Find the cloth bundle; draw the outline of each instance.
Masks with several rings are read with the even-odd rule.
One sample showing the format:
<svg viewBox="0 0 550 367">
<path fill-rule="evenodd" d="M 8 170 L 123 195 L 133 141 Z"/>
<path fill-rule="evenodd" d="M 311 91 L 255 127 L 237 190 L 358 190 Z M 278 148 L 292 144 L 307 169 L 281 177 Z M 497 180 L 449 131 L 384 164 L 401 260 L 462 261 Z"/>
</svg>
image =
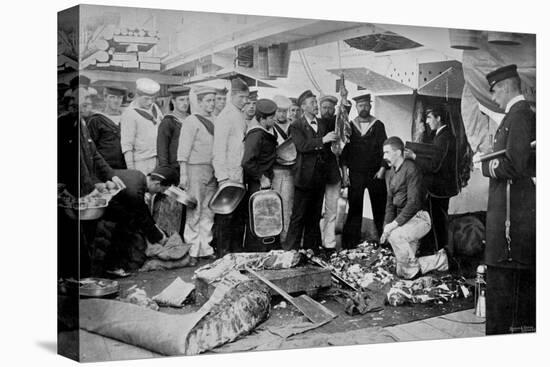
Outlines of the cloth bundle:
<svg viewBox="0 0 550 367">
<path fill-rule="evenodd" d="M 145 253 L 148 259 L 140 269 L 143 272 L 147 271 L 162 270 L 184 267 L 189 265 L 189 260 L 188 253 L 191 246 L 187 244 L 185 244 L 178 233 L 173 233 L 164 245 L 147 243 L 147 248 Z"/>
</svg>

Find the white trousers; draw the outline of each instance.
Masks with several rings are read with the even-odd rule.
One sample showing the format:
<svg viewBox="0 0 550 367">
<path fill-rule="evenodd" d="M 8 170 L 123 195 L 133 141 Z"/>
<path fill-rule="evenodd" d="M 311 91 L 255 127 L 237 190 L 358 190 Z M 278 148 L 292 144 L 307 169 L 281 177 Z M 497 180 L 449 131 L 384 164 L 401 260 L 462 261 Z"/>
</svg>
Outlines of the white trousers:
<svg viewBox="0 0 550 367">
<path fill-rule="evenodd" d="M 273 172 L 274 174 L 272 182 L 272 189 L 279 193 L 281 195 L 283 207 L 283 229 L 280 236 L 281 242 L 285 242 L 291 217 L 294 198 L 294 177 L 291 169 L 280 169 L 274 168 Z"/>
<path fill-rule="evenodd" d="M 419 244 L 419 240 L 425 236 L 431 229 L 431 220 L 429 214 L 425 211 L 420 210 L 409 221 L 393 230 L 389 235 L 388 240 L 391 245 L 396 257 L 397 265 L 396 273 L 400 277 L 407 279 L 414 277 L 419 271 L 424 274 L 434 270 L 444 271 L 448 270 L 448 265 L 447 258 L 444 248 L 434 255 L 417 258 L 416 254 Z"/>
<path fill-rule="evenodd" d="M 190 256 L 195 257 L 209 256 L 213 254 L 213 248 L 209 245 L 213 237 L 212 230 L 214 219 L 214 214 L 207 205 L 217 189 L 216 181 L 214 177 L 212 165 L 192 165 L 188 164 L 187 167 L 188 181 L 189 179 L 188 193 L 197 200 L 197 204 L 196 208 L 192 209 L 188 207 L 186 213 L 186 219 L 184 235 L 184 242 L 191 245 L 189 252 Z"/>
<path fill-rule="evenodd" d="M 320 227 L 323 247 L 330 249 L 334 249 L 336 246 L 336 237 L 335 233 L 336 215 L 338 199 L 340 194 L 341 186 L 340 180 L 338 183 L 332 184 L 327 184 L 325 188 L 323 215 L 320 221 Z"/>
<path fill-rule="evenodd" d="M 134 162 L 135 166 L 135 169 L 140 171 L 144 174 L 147 175 L 151 173 L 155 168 L 157 163 L 157 159 L 156 157 L 152 157 L 144 160 L 136 161 Z"/>
</svg>

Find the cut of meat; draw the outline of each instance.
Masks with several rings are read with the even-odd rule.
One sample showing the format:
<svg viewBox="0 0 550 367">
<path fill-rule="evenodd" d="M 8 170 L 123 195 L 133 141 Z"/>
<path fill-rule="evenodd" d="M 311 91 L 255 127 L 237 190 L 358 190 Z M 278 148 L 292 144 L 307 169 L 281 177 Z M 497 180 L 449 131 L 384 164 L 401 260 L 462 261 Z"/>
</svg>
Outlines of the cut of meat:
<svg viewBox="0 0 550 367">
<path fill-rule="evenodd" d="M 261 283 L 254 281 L 245 281 L 228 290 L 225 294 L 222 300 L 214 304 L 206 316 L 203 317 L 193 328 L 188 335 L 187 344 L 187 355 L 193 355 L 203 352 L 232 341 L 243 335 L 247 334 L 268 317 L 270 309 L 271 296 L 268 289 Z"/>
</svg>

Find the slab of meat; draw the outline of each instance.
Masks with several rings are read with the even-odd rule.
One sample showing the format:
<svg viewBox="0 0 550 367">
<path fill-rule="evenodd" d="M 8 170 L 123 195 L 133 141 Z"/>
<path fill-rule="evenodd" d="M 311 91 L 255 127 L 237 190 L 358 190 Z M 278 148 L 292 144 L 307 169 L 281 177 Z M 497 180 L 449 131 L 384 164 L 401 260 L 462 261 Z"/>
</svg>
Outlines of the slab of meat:
<svg viewBox="0 0 550 367">
<path fill-rule="evenodd" d="M 268 289 L 262 284 L 256 281 L 249 280 L 238 284 L 228 290 L 219 302 L 215 302 L 208 314 L 201 319 L 193 328 L 190 332 L 187 339 L 187 355 L 198 354 L 224 344 L 235 340 L 240 336 L 247 334 L 263 321 L 269 316 L 271 296 Z"/>
</svg>

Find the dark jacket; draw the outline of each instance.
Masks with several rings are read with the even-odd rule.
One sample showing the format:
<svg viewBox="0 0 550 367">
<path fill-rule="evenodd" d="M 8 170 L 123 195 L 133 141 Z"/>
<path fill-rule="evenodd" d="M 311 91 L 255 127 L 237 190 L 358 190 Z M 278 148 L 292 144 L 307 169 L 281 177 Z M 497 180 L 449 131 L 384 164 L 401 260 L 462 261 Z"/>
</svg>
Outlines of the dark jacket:
<svg viewBox="0 0 550 367">
<path fill-rule="evenodd" d="M 162 232 L 156 227 L 155 222 L 149 210 L 149 208 L 145 203 L 145 194 L 147 191 L 147 184 L 146 177 L 142 172 L 135 170 L 117 170 L 116 175 L 126 184 L 126 189 L 123 190 L 113 198 L 109 205 L 109 215 L 114 215 L 115 220 L 130 221 L 144 233 L 149 242 L 155 243 L 161 240 L 163 236 Z"/>
<path fill-rule="evenodd" d="M 180 133 L 182 125 L 182 122 L 178 120 L 175 116 L 168 114 L 163 119 L 159 125 L 157 137 L 157 156 L 160 167 L 169 167 L 173 169 L 175 174 L 179 181 L 180 168 L 177 159 L 177 155 Z"/>
<path fill-rule="evenodd" d="M 523 100 L 513 105 L 504 118 L 495 134 L 493 145 L 493 151 L 506 149 L 506 155 L 482 163 L 482 169 L 484 176 L 490 177 L 489 194 L 486 225 L 486 239 L 485 260 L 488 265 L 515 268 L 534 268 L 535 264 L 536 233 L 536 189 L 531 177 L 536 177 L 536 166 L 535 155 L 530 146 L 530 142 L 536 139 L 535 113 L 531 110 L 528 103 Z M 512 262 L 507 261 L 507 243 L 505 235 L 506 205 L 506 189 L 508 180 L 511 180 L 510 191 L 510 215 L 511 225 L 510 229 Z"/>
<path fill-rule="evenodd" d="M 273 179 L 273 168 L 276 158 L 277 137 L 259 126 L 257 127 L 253 127 L 246 133 L 244 141 L 245 147 L 242 161 L 242 165 L 246 181 L 260 181 L 262 174 L 270 179 Z"/>
<path fill-rule="evenodd" d="M 291 124 L 289 128 L 289 133 L 296 147 L 297 153 L 296 163 L 294 169 L 295 186 L 300 188 L 307 189 L 309 188 L 316 189 L 324 188 L 326 184 L 336 183 L 338 181 L 331 181 L 329 176 L 327 175 L 326 162 L 330 157 L 327 152 L 321 139 L 330 131 L 326 123 L 318 119 L 318 130 L 316 133 L 308 123 L 304 115 L 302 117 Z"/>
<path fill-rule="evenodd" d="M 93 141 L 88 132 L 84 122 L 79 122 L 77 115 L 71 114 L 62 116 L 58 120 L 58 182 L 66 185 L 68 191 L 79 198 L 92 192 L 96 183 L 108 181 L 114 176 L 114 172 L 98 152 Z"/>
<path fill-rule="evenodd" d="M 98 151 L 109 165 L 114 169 L 125 169 L 127 168 L 125 160 L 121 150 L 120 135 L 120 126 L 116 124 L 106 116 L 100 113 L 96 113 L 89 118 L 87 122 L 87 127 L 91 137 L 95 144 Z"/>
<path fill-rule="evenodd" d="M 437 153 L 429 159 L 417 159 L 417 164 L 423 172 L 424 184 L 430 195 L 442 198 L 449 198 L 458 194 L 459 186 L 457 181 L 456 162 L 456 139 L 452 134 L 450 126 L 446 126 L 435 135 L 432 141 Z"/>
<path fill-rule="evenodd" d="M 401 226 L 411 219 L 419 210 L 423 209 L 424 191 L 422 180 L 422 173 L 413 160 L 405 159 L 397 171 L 392 167 L 386 176 L 387 194 L 386 208 L 384 224 L 388 224 L 394 220 Z"/>
<path fill-rule="evenodd" d="M 376 120 L 368 131 L 363 136 L 355 123 L 351 123 L 351 133 L 350 140 L 343 149 L 342 156 L 342 164 L 348 167 L 350 171 L 364 173 L 371 178 L 381 167 L 386 166 L 383 160 L 383 144 L 387 137 L 384 125 L 380 120 Z"/>
</svg>

